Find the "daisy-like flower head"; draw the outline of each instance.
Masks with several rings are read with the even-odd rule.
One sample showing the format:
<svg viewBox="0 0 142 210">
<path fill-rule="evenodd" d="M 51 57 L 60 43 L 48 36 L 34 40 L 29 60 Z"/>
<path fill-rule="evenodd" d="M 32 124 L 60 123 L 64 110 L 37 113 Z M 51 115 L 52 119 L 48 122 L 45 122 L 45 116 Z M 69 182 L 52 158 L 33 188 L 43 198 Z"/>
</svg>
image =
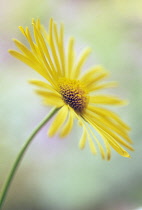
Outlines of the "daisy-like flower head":
<svg viewBox="0 0 142 210">
<path fill-rule="evenodd" d="M 128 135 L 130 128 L 121 120 L 119 116 L 105 107 L 105 105 L 124 105 L 126 102 L 115 96 L 109 95 L 98 94 L 98 91 L 104 89 L 112 87 L 116 85 L 114 82 L 102 82 L 102 80 L 108 76 L 108 72 L 101 66 L 94 66 L 88 69 L 84 75 L 81 74 L 82 68 L 90 52 L 89 48 L 85 49 L 81 54 L 77 60 L 74 47 L 74 38 L 70 38 L 67 44 L 67 48 L 65 48 L 64 39 L 64 27 L 61 23 L 59 30 L 53 19 L 50 19 L 49 27 L 48 31 L 41 25 L 39 20 L 32 22 L 34 34 L 34 40 L 29 31 L 28 27 L 24 30 L 20 25 L 19 29 L 26 38 L 30 46 L 30 49 L 17 40 L 13 40 L 21 52 L 18 52 L 14 50 L 9 50 L 10 54 L 25 63 L 36 71 L 45 78 L 46 82 L 35 80 L 31 80 L 30 83 L 35 85 L 39 88 L 36 92 L 42 97 L 45 105 L 53 106 L 59 108 L 54 120 L 48 132 L 49 136 L 53 136 L 58 130 L 61 137 L 65 137 L 72 129 L 74 120 L 77 119 L 83 130 L 79 143 L 80 150 L 85 147 L 86 142 L 88 142 L 92 153 L 96 154 L 98 148 L 103 159 L 109 160 L 111 156 L 111 147 L 118 152 L 121 156 L 130 157 L 127 151 L 123 149 L 122 145 L 133 152 L 133 148 L 130 145 L 132 142 Z M 96 132 L 100 135 L 104 145 L 102 145 L 96 136 Z"/>
</svg>

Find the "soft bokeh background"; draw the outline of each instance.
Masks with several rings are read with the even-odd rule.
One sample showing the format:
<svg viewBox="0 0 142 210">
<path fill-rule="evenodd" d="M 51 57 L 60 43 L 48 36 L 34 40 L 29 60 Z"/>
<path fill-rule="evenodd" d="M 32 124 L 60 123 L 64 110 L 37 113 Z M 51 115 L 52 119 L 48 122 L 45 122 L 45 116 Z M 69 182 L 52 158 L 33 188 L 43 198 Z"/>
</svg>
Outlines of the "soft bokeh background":
<svg viewBox="0 0 142 210">
<path fill-rule="evenodd" d="M 133 210 L 138 207 L 142 206 L 142 140 L 141 128 L 142 122 L 142 88 L 142 0 L 124 0 L 64 0 L 26 0 L 22 1 L 14 0 L 1 0 L 0 17 L 0 190 L 18 152 L 31 131 L 44 116 L 48 113 L 49 109 L 41 104 L 40 98 L 33 93 L 34 88 L 27 83 L 27 79 L 41 77 L 24 64 L 10 56 L 7 51 L 10 48 L 15 48 L 10 38 L 16 38 L 22 41 L 23 37 L 18 29 L 18 25 L 27 26 L 31 26 L 31 18 L 40 18 L 46 27 L 51 16 L 58 22 L 64 22 L 66 38 L 72 35 L 76 37 L 76 47 L 81 50 L 83 46 L 91 46 L 93 51 L 88 65 L 93 64 L 101 64 L 111 71 L 111 79 L 119 81 L 120 86 L 113 92 L 123 98 L 127 98 L 130 102 L 129 106 L 115 109 L 132 128 L 131 136 L 134 142 L 135 152 L 131 154 L 133 159 L 124 158 L 113 152 L 113 156 L 111 162 L 102 161 L 99 155 L 95 157 L 89 153 L 87 146 L 84 151 L 80 151 L 77 146 L 81 132 L 79 127 L 75 126 L 71 134 L 66 139 L 62 140 L 57 137 L 50 139 L 46 136 L 48 125 L 46 125 L 34 140 L 23 160 L 13 181 L 4 206 L 3 210 L 66 210 L 70 209 L 81 210 Z"/>
</svg>

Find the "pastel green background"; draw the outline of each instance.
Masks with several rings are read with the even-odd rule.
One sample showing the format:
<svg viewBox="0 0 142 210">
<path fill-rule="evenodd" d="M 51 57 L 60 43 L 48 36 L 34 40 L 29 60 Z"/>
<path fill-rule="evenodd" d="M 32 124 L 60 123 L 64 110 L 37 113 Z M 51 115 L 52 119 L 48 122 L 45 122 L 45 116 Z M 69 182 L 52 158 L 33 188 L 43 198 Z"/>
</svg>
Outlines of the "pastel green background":
<svg viewBox="0 0 142 210">
<path fill-rule="evenodd" d="M 92 49 L 92 54 L 87 65 L 100 64 L 110 71 L 111 75 L 111 79 L 119 82 L 119 87 L 112 92 L 129 100 L 130 104 L 126 107 L 115 109 L 119 114 L 132 128 L 130 135 L 134 142 L 135 152 L 131 153 L 132 159 L 123 158 L 114 151 L 110 162 L 102 161 L 99 155 L 93 156 L 90 152 L 87 146 L 83 152 L 78 149 L 78 143 L 81 132 L 80 127 L 76 124 L 70 135 L 65 139 L 59 139 L 58 135 L 51 139 L 46 136 L 49 125 L 46 125 L 34 140 L 26 154 L 20 166 L 14 179 L 7 197 L 3 210 L 99 210 L 134 210 L 142 205 L 142 136 L 141 132 L 142 120 L 142 54 L 142 0 L 90 0 L 86 1 L 76 0 L 29 0 L 19 1 L 1 0 L 0 19 L 0 189 L 12 165 L 19 150 L 32 130 L 38 123 L 48 112 L 50 108 L 42 106 L 40 98 L 34 92 L 34 87 L 28 84 L 27 80 L 33 78 L 42 79 L 39 75 L 27 66 L 9 55 L 7 49 L 16 49 L 11 39 L 16 38 L 24 42 L 24 39 L 18 29 L 18 25 L 31 27 L 31 18 L 40 18 L 42 23 L 47 27 L 50 17 L 53 17 L 57 23 L 64 22 L 65 26 L 65 37 L 74 36 L 76 39 L 76 47 L 79 52 L 85 46 L 90 46 Z"/>
</svg>

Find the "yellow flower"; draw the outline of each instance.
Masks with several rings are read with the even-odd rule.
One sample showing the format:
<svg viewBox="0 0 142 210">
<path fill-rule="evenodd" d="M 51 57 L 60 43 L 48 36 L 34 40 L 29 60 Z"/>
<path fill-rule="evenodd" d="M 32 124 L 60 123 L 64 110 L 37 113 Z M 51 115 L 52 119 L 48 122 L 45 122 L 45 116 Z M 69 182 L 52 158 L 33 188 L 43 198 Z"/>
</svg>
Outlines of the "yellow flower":
<svg viewBox="0 0 142 210">
<path fill-rule="evenodd" d="M 108 109 L 105 108 L 104 105 L 124 105 L 126 102 L 115 96 L 98 94 L 98 90 L 109 88 L 117 84 L 113 82 L 102 82 L 102 80 L 108 76 L 108 72 L 100 66 L 90 67 L 83 76 L 81 73 L 82 68 L 87 58 L 90 53 L 90 49 L 88 48 L 83 51 L 77 61 L 74 46 L 74 38 L 70 38 L 67 44 L 67 48 L 65 50 L 64 37 L 64 27 L 61 23 L 59 30 L 53 19 L 50 19 L 48 33 L 38 20 L 32 22 L 34 34 L 34 41 L 29 31 L 28 27 L 24 30 L 20 25 L 19 29 L 26 38 L 30 46 L 30 50 L 18 40 L 13 40 L 21 52 L 21 53 L 14 50 L 9 50 L 10 54 L 25 63 L 36 71 L 46 79 L 46 82 L 36 80 L 32 80 L 29 82 L 39 87 L 39 88 L 36 92 L 43 97 L 44 104 L 60 108 L 49 130 L 49 136 L 53 136 L 58 130 L 61 137 L 65 137 L 72 129 L 74 120 L 77 119 L 83 130 L 79 145 L 80 149 L 84 148 L 87 140 L 89 144 L 92 154 L 96 154 L 97 151 L 96 146 L 99 150 L 103 159 L 109 160 L 111 156 L 111 147 L 118 152 L 121 156 L 130 157 L 130 155 L 121 147 L 123 146 L 132 151 L 134 150 L 130 145 L 132 142 L 128 135 L 130 128 L 120 119 L 118 115 Z M 104 146 L 100 142 L 96 136 L 96 134 L 101 136 Z"/>
</svg>

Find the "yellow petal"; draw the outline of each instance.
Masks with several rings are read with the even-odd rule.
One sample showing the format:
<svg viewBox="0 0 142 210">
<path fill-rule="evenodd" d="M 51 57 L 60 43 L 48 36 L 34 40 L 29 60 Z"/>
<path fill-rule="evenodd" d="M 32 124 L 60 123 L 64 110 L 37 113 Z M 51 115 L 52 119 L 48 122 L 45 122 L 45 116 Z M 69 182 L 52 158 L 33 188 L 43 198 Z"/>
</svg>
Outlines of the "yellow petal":
<svg viewBox="0 0 142 210">
<path fill-rule="evenodd" d="M 107 153 L 107 160 L 109 161 L 111 158 L 111 153 L 110 146 L 106 140 L 103 142 L 105 142 Z"/>
<path fill-rule="evenodd" d="M 104 161 L 105 158 L 105 153 L 103 148 L 101 144 L 98 142 L 98 144 L 101 156 Z"/>
<path fill-rule="evenodd" d="M 53 96 L 51 96 L 48 98 L 44 98 L 43 100 L 43 104 L 51 106 L 60 107 L 64 106 L 64 104 L 65 104 L 61 98 L 57 99 L 57 97 L 56 97 L 52 95 Z"/>
<path fill-rule="evenodd" d="M 64 26 L 62 23 L 60 29 L 59 44 L 59 52 L 61 64 L 62 72 L 63 72 L 63 76 L 65 76 L 65 57 L 64 42 Z"/>
<path fill-rule="evenodd" d="M 95 135 L 94 134 L 93 132 L 87 124 L 88 130 L 90 130 L 91 133 L 99 148 L 102 159 L 105 159 L 105 154 L 104 150 L 102 146 Z"/>
<path fill-rule="evenodd" d="M 33 53 L 24 45 L 19 41 L 15 39 L 13 39 L 14 42 L 17 47 L 26 55 L 29 59 L 37 61 L 37 60 Z"/>
<path fill-rule="evenodd" d="M 109 161 L 111 157 L 111 153 L 110 146 L 106 138 L 103 134 L 101 130 L 96 128 L 97 131 L 100 135 L 104 141 L 106 147 L 107 157 L 108 162 Z"/>
<path fill-rule="evenodd" d="M 48 134 L 51 138 L 59 129 L 64 123 L 67 117 L 68 112 L 68 108 L 66 105 L 62 107 L 58 112 L 56 116 L 49 129 Z"/>
<path fill-rule="evenodd" d="M 29 83 L 40 87 L 43 88 L 45 88 L 53 92 L 57 92 L 56 91 L 52 86 L 45 82 L 36 80 L 29 80 Z"/>
<path fill-rule="evenodd" d="M 130 157 L 129 153 L 125 150 L 115 141 L 114 140 L 114 139 L 107 137 L 108 142 L 114 149 L 116 151 L 122 156 L 126 157 Z"/>
<path fill-rule="evenodd" d="M 90 96 L 90 100 L 89 101 L 90 103 L 99 104 L 114 105 L 123 105 L 127 104 L 127 102 L 118 98 L 118 97 L 106 95 L 97 95 L 95 96 Z"/>
<path fill-rule="evenodd" d="M 30 34 L 28 27 L 26 27 L 25 35 L 27 39 L 34 54 L 38 57 L 38 56 L 35 45 Z"/>
<path fill-rule="evenodd" d="M 37 29 L 35 25 L 34 26 L 34 32 L 36 39 L 37 44 L 39 49 L 39 51 L 41 55 L 41 57 L 45 65 L 49 71 L 51 75 L 55 77 L 56 73 L 56 70 L 51 58 L 49 51 L 47 47 L 44 39 L 42 35 L 38 29 Z"/>
<path fill-rule="evenodd" d="M 70 78 L 71 74 L 69 73 L 73 71 L 72 70 L 74 65 L 74 59 L 75 55 L 74 48 L 74 44 L 75 42 L 73 38 L 70 38 L 69 42 L 68 43 L 68 50 L 67 54 L 68 52 L 67 59 L 67 67 L 66 76 Z"/>
<path fill-rule="evenodd" d="M 48 80 L 49 82 L 54 84 L 55 82 L 54 78 L 55 74 L 55 73 L 51 68 L 49 64 L 48 59 L 46 59 L 46 57 L 42 48 L 43 47 L 42 42 L 40 39 L 41 35 L 39 31 L 37 29 L 35 25 L 33 25 L 34 32 L 34 36 L 37 44 L 38 52 L 38 53 L 40 57 L 40 62 L 43 66 L 43 67 L 47 72 L 48 76 Z"/>
<path fill-rule="evenodd" d="M 127 124 L 123 122 L 119 116 L 115 113 L 109 110 L 102 107 L 92 106 L 88 106 L 88 109 L 92 111 L 97 113 L 102 116 L 112 118 L 114 120 L 125 129 L 128 130 L 130 130 L 130 128 Z"/>
<path fill-rule="evenodd" d="M 80 149 L 84 149 L 86 143 L 87 137 L 87 133 L 85 129 L 84 128 L 83 133 L 79 142 L 79 147 Z"/>
<path fill-rule="evenodd" d="M 105 78 L 110 74 L 108 72 L 104 72 L 99 75 L 95 75 L 97 76 L 90 78 L 90 81 L 86 81 L 86 86 L 88 89 L 92 87 L 93 86 L 95 86 L 93 85 L 101 81 L 101 80 Z"/>
<path fill-rule="evenodd" d="M 88 86 L 87 84 L 87 88 L 89 92 L 96 91 L 103 89 L 115 87 L 117 86 L 117 82 L 105 82 L 107 83 L 99 84 L 101 85 L 96 84 Z"/>
<path fill-rule="evenodd" d="M 63 127 L 63 128 L 60 133 L 60 137 L 64 137 L 69 134 L 73 126 L 73 114 L 70 110 L 69 113 L 68 119 L 66 123 Z"/>
<path fill-rule="evenodd" d="M 36 90 L 35 92 L 40 95 L 46 97 L 46 98 L 54 96 L 58 98 L 56 100 L 59 98 L 61 98 L 61 95 L 57 92 L 52 92 L 54 93 L 51 92 L 39 90 Z"/>
<path fill-rule="evenodd" d="M 23 27 L 21 26 L 19 26 L 19 28 L 23 35 L 26 37 L 26 34 Z"/>
<path fill-rule="evenodd" d="M 92 49 L 88 48 L 84 50 L 80 56 L 76 66 L 73 70 L 72 73 L 72 77 L 73 79 L 77 79 L 80 74 L 81 69 L 87 58 L 91 51 L 91 50 Z"/>
<path fill-rule="evenodd" d="M 35 47 L 35 45 L 30 34 L 28 27 L 26 27 L 25 31 L 24 28 L 21 26 L 19 26 L 19 28 L 22 33 L 26 38 L 29 43 L 31 48 L 35 55 L 37 54 Z"/>
<path fill-rule="evenodd" d="M 89 110 L 90 107 L 88 107 L 88 110 L 92 111 L 90 113 L 92 116 L 92 118 L 103 124 L 105 126 L 114 131 L 119 135 L 125 139 L 127 141 L 131 143 L 132 143 L 131 140 L 127 134 L 126 129 L 121 126 L 120 126 L 114 122 L 110 120 L 110 119 L 103 116 L 99 113 L 99 115 L 95 110 L 95 108 L 93 112 L 90 108 Z"/>
<path fill-rule="evenodd" d="M 88 84 L 92 79 L 93 78 L 97 76 L 95 75 L 99 75 L 105 72 L 104 68 L 103 67 L 98 65 L 99 66 L 94 66 L 90 68 L 87 70 L 86 71 L 84 75 L 82 76 L 80 80 L 81 80 L 81 82 L 86 84 L 87 83 Z"/>
<path fill-rule="evenodd" d="M 29 58 L 22 54 L 14 50 L 9 50 L 9 53 L 16 58 L 20 60 L 35 70 L 41 75 L 48 80 L 49 78 L 47 72 L 45 72 L 41 66 L 36 62 L 34 63 L 35 62 L 29 59 Z"/>
<path fill-rule="evenodd" d="M 92 153 L 92 154 L 96 155 L 96 148 L 94 143 L 92 139 L 89 134 L 88 132 L 88 138 L 90 149 Z"/>
<path fill-rule="evenodd" d="M 93 116 L 88 111 L 86 115 L 84 115 L 92 125 L 93 126 L 96 128 L 98 128 L 102 130 L 103 132 L 107 133 L 112 137 L 118 142 L 126 146 L 128 149 L 133 150 L 133 148 L 126 143 L 125 142 L 125 141 L 120 138 L 117 134 L 108 127 L 107 127 L 101 122 Z"/>
<path fill-rule="evenodd" d="M 61 75 L 64 76 L 65 76 L 65 60 L 64 45 L 64 27 L 62 23 L 61 25 L 59 34 L 57 29 L 57 25 L 54 21 L 53 23 L 53 27 L 55 39 L 55 45 L 57 45 L 58 52 L 59 58 L 60 56 L 61 70 Z"/>
<path fill-rule="evenodd" d="M 47 31 L 43 25 L 41 25 L 40 30 L 43 35 L 45 41 L 49 44 L 49 35 Z"/>
<path fill-rule="evenodd" d="M 53 33 L 53 25 L 54 23 L 52 18 L 50 19 L 49 30 L 49 36 L 50 46 L 52 53 L 53 57 L 56 67 L 56 68 L 61 75 L 61 68 L 57 53 L 54 40 Z"/>
<path fill-rule="evenodd" d="M 65 104 L 61 98 L 61 96 L 56 92 L 50 92 L 46 91 L 36 90 L 36 93 L 44 97 L 43 102 L 45 105 L 49 105 L 57 107 L 60 107 L 64 105 Z"/>
<path fill-rule="evenodd" d="M 112 139 L 114 142 L 118 141 L 119 143 L 120 139 L 114 132 L 113 132 L 108 128 L 107 128 L 101 123 L 94 119 L 93 120 L 90 116 L 92 115 L 89 116 L 89 113 L 86 114 L 88 115 L 84 115 L 84 117 L 95 129 L 99 130 L 101 134 L 105 136 L 107 139 L 107 140 L 110 139 L 111 143 L 110 142 L 108 143 L 112 144 Z M 117 145 L 119 144 L 117 143 L 116 143 Z M 119 147 L 121 148 L 120 145 Z M 122 155 L 123 156 L 126 154 Z M 118 153 L 118 150 L 117 151 Z"/>
</svg>

